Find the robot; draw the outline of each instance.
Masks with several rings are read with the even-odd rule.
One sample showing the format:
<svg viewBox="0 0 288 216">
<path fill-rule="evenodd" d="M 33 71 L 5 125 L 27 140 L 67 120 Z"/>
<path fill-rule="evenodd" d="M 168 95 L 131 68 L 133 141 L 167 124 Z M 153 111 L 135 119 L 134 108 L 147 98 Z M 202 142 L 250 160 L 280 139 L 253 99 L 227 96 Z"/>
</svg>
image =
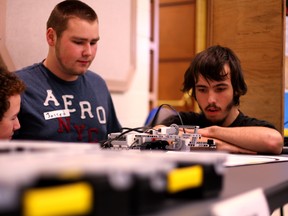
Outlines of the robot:
<svg viewBox="0 0 288 216">
<path fill-rule="evenodd" d="M 199 126 L 186 126 L 173 124 L 168 127 L 162 127 L 158 129 L 149 129 L 142 131 L 138 129 L 127 129 L 122 132 L 114 133 L 110 133 L 106 142 L 102 144 L 102 148 L 125 149 L 132 149 L 149 150 L 180 151 L 203 150 L 216 150 L 216 145 L 213 139 L 209 139 L 206 141 L 200 141 L 201 136 L 198 132 Z M 194 129 L 193 133 L 186 133 L 185 129 Z"/>
</svg>

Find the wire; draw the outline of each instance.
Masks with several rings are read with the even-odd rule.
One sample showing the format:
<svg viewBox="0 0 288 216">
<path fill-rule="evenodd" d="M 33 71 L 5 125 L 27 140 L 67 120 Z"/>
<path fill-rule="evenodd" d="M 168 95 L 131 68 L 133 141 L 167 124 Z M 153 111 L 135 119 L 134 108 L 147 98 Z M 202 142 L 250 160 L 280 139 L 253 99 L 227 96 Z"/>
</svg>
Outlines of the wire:
<svg viewBox="0 0 288 216">
<path fill-rule="evenodd" d="M 129 132 L 134 131 L 141 133 L 145 132 L 148 128 L 149 130 L 149 127 L 147 127 L 143 126 L 145 127 L 130 128 L 125 127 L 121 128 L 122 132 L 123 130 L 127 130 L 121 133 L 124 133 L 120 135 L 122 135 L 128 132 L 127 131 Z"/>
<path fill-rule="evenodd" d="M 119 138 L 126 134 L 127 133 L 132 132 L 130 131 L 135 131 L 141 133 L 142 133 L 146 130 L 150 128 L 147 127 L 139 127 L 135 128 L 123 128 L 120 130 L 127 130 L 123 132 L 117 136 Z M 141 129 L 143 130 L 140 130 Z"/>
<path fill-rule="evenodd" d="M 150 128 L 146 127 L 141 127 L 133 128 L 129 128 L 123 127 L 125 128 L 121 128 L 121 131 L 125 130 L 125 131 L 121 133 L 117 136 L 113 138 L 109 139 L 108 139 L 101 144 L 101 147 L 104 148 L 108 148 L 112 147 L 112 146 L 111 142 L 115 140 L 119 140 L 122 137 L 127 133 L 132 132 L 130 131 L 135 131 L 141 133 L 142 133 L 146 130 Z"/>
<path fill-rule="evenodd" d="M 150 124 L 148 124 L 152 126 L 150 127 L 155 126 L 156 121 L 159 113 L 163 106 L 167 106 L 174 111 L 175 111 L 179 119 L 182 126 L 184 126 L 183 121 L 178 111 L 172 106 L 168 104 L 161 104 L 158 108 Z M 185 128 L 183 128 L 184 134 L 185 132 Z"/>
<path fill-rule="evenodd" d="M 163 104 L 159 106 L 150 124 L 149 124 L 150 126 L 139 127 L 135 128 L 125 128 L 127 127 L 121 128 L 121 131 L 125 130 L 126 131 L 122 132 L 117 136 L 113 138 L 108 139 L 105 141 L 100 142 L 102 148 L 108 148 L 112 147 L 111 141 L 119 140 L 124 135 L 129 132 L 134 131 L 141 133 L 145 133 L 149 131 L 150 130 L 155 130 L 153 127 L 157 119 L 159 113 L 163 106 L 167 106 L 175 112 L 176 112 L 177 115 L 183 128 L 183 132 L 186 133 L 184 126 L 183 121 L 178 111 L 172 106 L 168 104 Z M 130 146 L 133 147 L 134 147 L 135 142 Z"/>
</svg>

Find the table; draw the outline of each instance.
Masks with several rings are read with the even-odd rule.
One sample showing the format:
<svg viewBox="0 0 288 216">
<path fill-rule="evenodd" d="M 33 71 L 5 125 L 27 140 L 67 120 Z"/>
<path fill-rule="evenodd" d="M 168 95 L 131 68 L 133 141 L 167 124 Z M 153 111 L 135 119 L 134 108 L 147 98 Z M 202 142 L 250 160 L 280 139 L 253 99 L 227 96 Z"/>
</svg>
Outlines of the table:
<svg viewBox="0 0 288 216">
<path fill-rule="evenodd" d="M 225 168 L 223 187 L 219 196 L 207 199 L 187 200 L 173 199 L 165 201 L 164 205 L 161 205 L 159 211 L 149 214 L 149 216 L 172 216 L 176 215 L 183 216 L 199 216 L 197 215 L 206 216 L 211 215 L 211 210 L 214 205 L 228 199 L 232 199 L 242 194 L 256 189 L 260 187 L 267 200 L 270 212 L 271 213 L 276 209 L 288 203 L 288 159 L 288 154 L 279 155 L 285 157 L 285 161 L 271 162 L 271 159 L 269 163 L 226 167 Z M 56 158 L 61 158 L 61 163 L 64 156 L 68 158 L 75 158 L 79 159 L 82 158 L 82 162 L 87 161 L 87 157 L 95 159 L 95 156 L 99 153 L 90 155 L 91 151 L 98 151 L 91 145 L 85 145 L 73 144 L 67 145 L 51 143 L 41 143 L 41 145 L 29 141 L 28 143 L 22 142 L 15 142 L 1 143 L 3 154 L 2 163 L 4 169 L 8 163 L 8 172 L 12 163 L 23 171 L 33 171 L 34 164 L 41 164 L 44 160 L 48 162 L 47 164 L 53 165 L 55 163 L 49 164 Z M 258 202 L 251 202 L 255 208 L 259 208 Z M 13 154 L 17 149 L 24 153 Z M 19 155 L 22 155 L 21 163 L 19 163 Z M 37 149 L 40 157 L 35 152 Z M 47 151 L 47 155 L 45 157 L 45 151 Z M 11 153 L 7 150 L 13 150 Z M 42 156 L 40 152 L 44 153 Z M 8 153 L 5 153 L 6 149 Z M 14 173 L 18 174 L 18 171 Z M 270 158 L 274 156 L 269 156 Z"/>
<path fill-rule="evenodd" d="M 227 167 L 224 180 L 224 187 L 219 197 L 210 199 L 189 201 L 180 201 L 176 203 L 168 203 L 165 209 L 152 215 L 163 216 L 175 216 L 173 215 L 190 216 L 200 216 L 211 215 L 211 208 L 213 204 L 249 191 L 259 187 L 263 188 L 269 207 L 271 214 L 276 209 L 282 206 L 288 202 L 288 162 L 277 162 L 275 163 L 259 164 L 234 167 Z M 257 204 L 255 202 L 255 208 L 257 208 Z"/>
</svg>

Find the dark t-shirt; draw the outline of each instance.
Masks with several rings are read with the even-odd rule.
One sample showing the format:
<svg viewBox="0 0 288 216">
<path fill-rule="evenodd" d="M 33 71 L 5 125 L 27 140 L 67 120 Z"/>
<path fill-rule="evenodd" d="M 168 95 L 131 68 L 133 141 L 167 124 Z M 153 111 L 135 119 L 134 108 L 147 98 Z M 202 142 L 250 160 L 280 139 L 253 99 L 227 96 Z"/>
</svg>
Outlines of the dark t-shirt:
<svg viewBox="0 0 288 216">
<path fill-rule="evenodd" d="M 25 83 L 27 88 L 25 92 L 21 97 L 21 109 L 18 116 L 21 127 L 14 135 L 13 139 L 45 140 L 71 142 L 88 142 L 95 143 L 107 139 L 108 134 L 114 132 L 120 132 L 121 126 L 117 118 L 112 99 L 105 82 L 99 75 L 91 71 L 87 71 L 84 75 L 79 76 L 77 80 L 68 82 L 60 79 L 48 70 L 42 63 L 38 63 L 16 72 L 16 73 Z"/>
<path fill-rule="evenodd" d="M 191 125 L 198 126 L 201 128 L 203 128 L 215 125 L 215 124 L 206 119 L 206 118 L 203 113 L 185 112 L 180 112 L 179 114 L 182 120 L 182 124 L 180 120 L 180 119 L 177 115 L 168 117 L 159 124 L 162 124 L 168 126 L 172 124 L 185 125 Z M 249 117 L 240 112 L 235 120 L 229 127 L 253 126 L 261 126 L 276 129 L 274 125 L 266 121 L 257 119 Z"/>
</svg>

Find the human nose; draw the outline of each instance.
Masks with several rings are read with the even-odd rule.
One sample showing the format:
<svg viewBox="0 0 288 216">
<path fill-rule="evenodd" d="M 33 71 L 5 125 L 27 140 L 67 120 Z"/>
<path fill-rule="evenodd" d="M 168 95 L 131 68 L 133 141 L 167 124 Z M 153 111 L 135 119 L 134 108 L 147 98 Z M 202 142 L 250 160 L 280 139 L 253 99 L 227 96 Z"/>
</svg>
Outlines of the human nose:
<svg viewBox="0 0 288 216">
<path fill-rule="evenodd" d="M 208 103 L 211 104 L 215 103 L 216 101 L 216 95 L 213 91 L 209 91 L 208 94 Z"/>
<path fill-rule="evenodd" d="M 21 126 L 18 118 L 16 118 L 14 124 L 14 131 L 20 129 Z"/>
<path fill-rule="evenodd" d="M 88 56 L 92 55 L 92 48 L 90 44 L 89 43 L 84 46 L 83 54 L 84 56 Z"/>
</svg>

